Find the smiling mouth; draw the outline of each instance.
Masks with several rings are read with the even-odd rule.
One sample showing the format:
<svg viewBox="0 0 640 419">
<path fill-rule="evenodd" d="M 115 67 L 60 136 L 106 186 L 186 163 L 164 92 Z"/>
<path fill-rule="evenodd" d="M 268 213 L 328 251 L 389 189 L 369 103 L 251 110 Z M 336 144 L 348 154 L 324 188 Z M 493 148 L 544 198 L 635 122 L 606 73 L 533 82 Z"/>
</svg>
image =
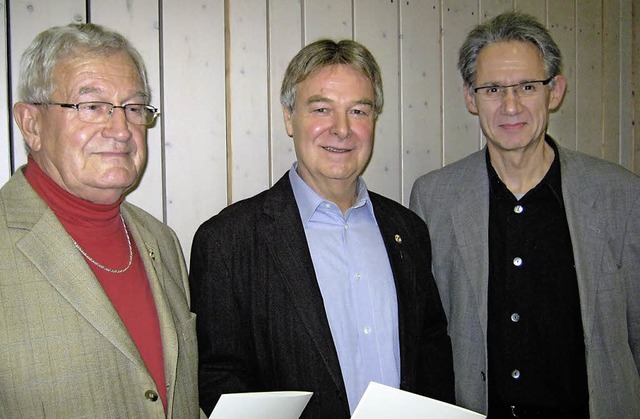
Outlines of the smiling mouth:
<svg viewBox="0 0 640 419">
<path fill-rule="evenodd" d="M 323 146 L 322 148 L 328 151 L 333 152 L 340 153 L 344 153 L 350 150 L 343 149 L 339 149 L 327 146 Z"/>
<path fill-rule="evenodd" d="M 526 124 L 523 122 L 517 122 L 515 123 L 507 123 L 501 124 L 501 127 L 508 129 L 518 128 L 523 126 Z"/>
</svg>

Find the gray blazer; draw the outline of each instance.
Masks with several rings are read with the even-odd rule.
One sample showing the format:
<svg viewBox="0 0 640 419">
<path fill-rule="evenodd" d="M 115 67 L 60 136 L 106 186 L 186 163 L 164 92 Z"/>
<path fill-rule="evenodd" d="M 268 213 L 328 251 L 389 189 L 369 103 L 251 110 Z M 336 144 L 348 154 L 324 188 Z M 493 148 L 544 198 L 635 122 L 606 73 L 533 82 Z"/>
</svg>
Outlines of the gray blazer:
<svg viewBox="0 0 640 419">
<path fill-rule="evenodd" d="M 585 343 L 591 418 L 640 418 L 640 179 L 620 166 L 559 147 L 563 193 L 576 267 Z M 432 267 L 449 323 L 449 334 L 452 340 L 457 401 L 459 405 L 480 412 L 487 412 L 487 388 L 485 379 L 487 368 L 487 309 L 489 185 L 484 150 L 423 176 L 416 181 L 411 194 L 410 207 L 426 221 L 431 235 L 432 251 Z"/>
<path fill-rule="evenodd" d="M 147 390 L 155 389 L 155 384 L 126 329 L 93 273 L 52 211 L 30 186 L 20 168 L 0 191 L 0 418 L 76 417 L 129 418 L 161 418 L 165 416 L 160 400 L 153 402 L 144 397 Z M 167 417 L 192 418 L 199 416 L 197 385 L 197 345 L 195 331 L 195 316 L 190 311 L 186 268 L 176 236 L 169 228 L 139 208 L 123 203 L 122 212 L 145 266 L 157 308 L 163 344 L 168 404 Z"/>
</svg>

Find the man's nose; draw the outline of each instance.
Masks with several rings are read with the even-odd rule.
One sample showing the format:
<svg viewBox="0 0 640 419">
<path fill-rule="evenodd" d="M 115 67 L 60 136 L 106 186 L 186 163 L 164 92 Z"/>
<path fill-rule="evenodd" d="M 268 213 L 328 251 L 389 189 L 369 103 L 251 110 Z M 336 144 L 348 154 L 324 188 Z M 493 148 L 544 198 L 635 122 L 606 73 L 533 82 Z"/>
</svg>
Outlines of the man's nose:
<svg viewBox="0 0 640 419">
<path fill-rule="evenodd" d="M 337 114 L 334 118 L 331 133 L 337 136 L 341 139 L 345 139 L 349 137 L 351 133 L 350 128 L 350 122 L 348 116 L 344 114 Z"/>
</svg>

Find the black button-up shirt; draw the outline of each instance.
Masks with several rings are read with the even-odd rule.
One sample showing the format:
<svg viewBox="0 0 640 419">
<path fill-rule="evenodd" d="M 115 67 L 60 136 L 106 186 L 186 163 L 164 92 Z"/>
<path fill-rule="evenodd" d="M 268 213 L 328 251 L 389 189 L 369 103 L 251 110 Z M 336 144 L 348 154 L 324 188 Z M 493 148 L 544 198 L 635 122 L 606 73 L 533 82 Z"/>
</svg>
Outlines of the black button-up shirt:
<svg viewBox="0 0 640 419">
<path fill-rule="evenodd" d="M 555 144 L 548 139 L 555 152 L 555 158 L 548 172 L 539 184 L 519 199 L 508 190 L 491 165 L 487 149 L 487 165 L 490 183 L 488 315 L 488 362 L 489 418 L 493 407 L 514 405 L 554 411 L 588 411 L 588 398 L 585 351 L 577 281 L 570 235 L 562 196 L 560 162 Z"/>
</svg>

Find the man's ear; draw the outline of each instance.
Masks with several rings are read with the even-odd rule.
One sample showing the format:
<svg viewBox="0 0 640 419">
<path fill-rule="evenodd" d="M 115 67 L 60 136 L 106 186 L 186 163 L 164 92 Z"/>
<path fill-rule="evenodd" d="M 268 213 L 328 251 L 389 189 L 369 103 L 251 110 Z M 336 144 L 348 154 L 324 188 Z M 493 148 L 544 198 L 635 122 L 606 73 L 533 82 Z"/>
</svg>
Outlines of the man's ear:
<svg viewBox="0 0 640 419">
<path fill-rule="evenodd" d="M 289 136 L 289 137 L 293 137 L 293 123 L 292 119 L 293 115 L 293 111 L 286 106 L 283 105 L 283 114 L 286 131 Z"/>
<path fill-rule="evenodd" d="M 479 114 L 478 113 L 477 107 L 475 101 L 475 94 L 472 89 L 472 86 L 465 83 L 463 86 L 465 101 L 466 106 L 469 112 L 475 115 Z"/>
<path fill-rule="evenodd" d="M 552 111 L 558 107 L 562 101 L 566 88 L 567 83 L 565 78 L 561 75 L 557 75 L 553 82 L 553 88 L 551 89 L 551 93 L 549 103 L 549 110 Z"/>
<path fill-rule="evenodd" d="M 25 142 L 32 151 L 39 151 L 41 147 L 41 138 L 39 132 L 40 116 L 40 112 L 37 106 L 33 104 L 24 102 L 17 102 L 13 108 L 13 116 L 23 136 Z"/>
</svg>

